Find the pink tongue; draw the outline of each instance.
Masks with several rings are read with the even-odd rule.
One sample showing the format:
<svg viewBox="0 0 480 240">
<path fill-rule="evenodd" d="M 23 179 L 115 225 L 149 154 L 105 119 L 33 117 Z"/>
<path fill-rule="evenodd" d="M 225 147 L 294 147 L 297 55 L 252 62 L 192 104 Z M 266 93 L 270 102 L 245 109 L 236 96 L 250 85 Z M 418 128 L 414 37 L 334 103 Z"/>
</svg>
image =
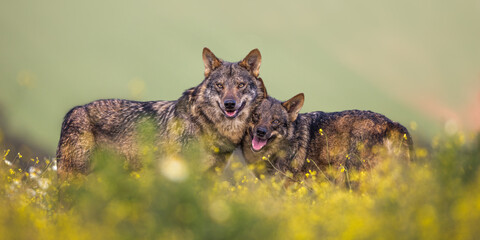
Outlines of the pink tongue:
<svg viewBox="0 0 480 240">
<path fill-rule="evenodd" d="M 233 117 L 235 115 L 236 111 L 230 112 L 231 111 L 226 111 L 226 115 L 230 117 Z"/>
<path fill-rule="evenodd" d="M 268 140 L 261 140 L 257 138 L 259 137 L 255 136 L 254 137 L 252 141 L 252 145 L 253 149 L 257 151 L 261 149 L 266 145 L 267 141 Z"/>
</svg>

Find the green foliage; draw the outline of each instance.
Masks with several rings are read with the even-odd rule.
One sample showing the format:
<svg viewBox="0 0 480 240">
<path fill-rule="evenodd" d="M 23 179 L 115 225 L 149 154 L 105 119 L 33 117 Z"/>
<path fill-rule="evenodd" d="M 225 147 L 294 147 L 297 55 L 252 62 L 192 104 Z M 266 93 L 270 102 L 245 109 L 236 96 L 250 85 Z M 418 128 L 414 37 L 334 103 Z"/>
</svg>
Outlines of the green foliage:
<svg viewBox="0 0 480 240">
<path fill-rule="evenodd" d="M 94 170 L 90 175 L 62 182 L 56 179 L 55 163 L 49 163 L 47 169 L 43 170 L 33 167 L 26 170 L 16 169 L 11 162 L 19 156 L 5 152 L 3 161 L 0 165 L 0 205 L 0 235 L 6 239 L 349 239 L 476 239 L 479 233 L 480 213 L 480 137 L 459 134 L 451 138 L 435 139 L 432 150 L 417 149 L 418 161 L 407 164 L 387 159 L 374 170 L 367 172 L 350 172 L 349 180 L 357 182 L 352 191 L 344 185 L 325 180 L 320 172 L 311 172 L 301 182 L 293 182 L 281 173 L 271 177 L 253 177 L 244 166 L 235 162 L 231 164 L 232 176 L 201 172 L 198 160 L 201 156 L 190 156 L 185 159 L 173 158 L 153 159 L 155 149 L 146 150 L 143 169 L 135 172 L 122 163 L 123 159 L 107 151 L 98 151 L 94 159 Z M 331 169 L 340 172 L 346 169 Z"/>
</svg>

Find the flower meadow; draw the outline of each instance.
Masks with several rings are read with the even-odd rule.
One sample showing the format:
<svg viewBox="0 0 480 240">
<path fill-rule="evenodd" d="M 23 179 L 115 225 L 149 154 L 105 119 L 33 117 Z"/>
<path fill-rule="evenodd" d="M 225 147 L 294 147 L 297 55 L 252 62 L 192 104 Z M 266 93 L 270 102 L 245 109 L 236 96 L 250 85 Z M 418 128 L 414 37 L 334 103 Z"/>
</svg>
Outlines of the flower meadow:
<svg viewBox="0 0 480 240">
<path fill-rule="evenodd" d="M 480 135 L 458 133 L 448 137 L 435 137 L 426 149 L 416 145 L 417 160 L 410 163 L 403 163 L 387 158 L 373 170 L 355 172 L 344 167 L 312 170 L 302 178 L 294 181 L 288 173 L 279 173 L 274 176 L 254 176 L 251 172 L 252 166 L 245 166 L 238 161 L 232 161 L 227 170 L 218 169 L 210 174 L 200 171 L 201 157 L 193 151 L 184 158 L 165 158 L 154 162 L 155 148 L 145 146 L 143 150 L 144 166 L 140 171 L 129 171 L 122 158 L 107 151 L 98 151 L 92 160 L 93 174 L 64 181 L 57 179 L 56 164 L 53 159 L 26 159 L 19 153 L 3 150 L 0 166 L 0 239 L 478 239 L 480 235 L 480 146 Z M 28 167 L 18 167 L 25 161 L 30 163 Z M 267 156 L 262 163 L 269 164 Z M 337 181 L 330 176 L 339 176 Z"/>
</svg>

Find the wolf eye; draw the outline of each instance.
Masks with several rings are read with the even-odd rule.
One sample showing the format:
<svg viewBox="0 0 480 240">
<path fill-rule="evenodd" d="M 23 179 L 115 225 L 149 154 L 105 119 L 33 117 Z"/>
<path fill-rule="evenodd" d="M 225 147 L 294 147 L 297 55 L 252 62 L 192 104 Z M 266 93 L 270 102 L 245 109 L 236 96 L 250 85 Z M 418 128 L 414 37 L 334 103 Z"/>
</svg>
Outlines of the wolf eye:
<svg viewBox="0 0 480 240">
<path fill-rule="evenodd" d="M 219 89 L 223 89 L 223 85 L 221 83 L 217 83 L 216 85 Z"/>
<path fill-rule="evenodd" d="M 242 88 L 246 85 L 243 83 L 239 83 L 238 86 L 238 88 Z"/>
<path fill-rule="evenodd" d="M 252 115 L 252 119 L 255 123 L 256 122 L 259 120 L 259 115 L 255 113 L 253 113 Z"/>
<path fill-rule="evenodd" d="M 275 119 L 275 120 L 272 121 L 273 126 L 274 125 L 278 125 L 280 122 L 280 121 Z"/>
</svg>

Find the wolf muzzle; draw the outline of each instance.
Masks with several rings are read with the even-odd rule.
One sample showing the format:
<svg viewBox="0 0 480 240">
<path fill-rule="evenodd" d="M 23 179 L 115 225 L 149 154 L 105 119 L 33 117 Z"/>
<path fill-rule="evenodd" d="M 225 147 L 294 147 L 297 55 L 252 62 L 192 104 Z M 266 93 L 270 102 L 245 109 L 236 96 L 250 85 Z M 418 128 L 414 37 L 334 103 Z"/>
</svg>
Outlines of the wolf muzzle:
<svg viewBox="0 0 480 240">
<path fill-rule="evenodd" d="M 270 137 L 269 136 L 267 128 L 260 126 L 255 129 L 255 130 L 251 132 L 252 138 L 252 150 L 255 152 L 257 152 L 261 150 L 267 143 Z"/>
<path fill-rule="evenodd" d="M 232 99 L 228 99 L 224 101 L 223 106 L 223 108 L 218 102 L 218 104 L 220 108 L 223 112 L 227 118 L 231 118 L 232 119 L 236 117 L 246 105 L 246 102 L 242 102 L 242 104 L 238 107 L 237 108 L 238 105 L 236 101 Z"/>
</svg>

